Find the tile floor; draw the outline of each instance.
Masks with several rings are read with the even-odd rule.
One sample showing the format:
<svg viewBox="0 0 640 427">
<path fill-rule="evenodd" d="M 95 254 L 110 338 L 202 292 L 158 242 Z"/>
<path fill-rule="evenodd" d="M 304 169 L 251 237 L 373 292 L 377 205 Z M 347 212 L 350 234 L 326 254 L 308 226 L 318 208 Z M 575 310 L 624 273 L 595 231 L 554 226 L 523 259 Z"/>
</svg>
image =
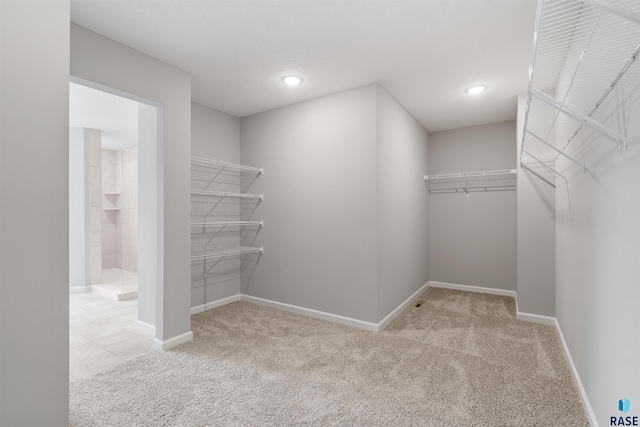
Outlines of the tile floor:
<svg viewBox="0 0 640 427">
<path fill-rule="evenodd" d="M 136 323 L 137 317 L 137 299 L 118 301 L 108 299 L 93 292 L 70 294 L 70 380 L 76 379 L 88 376 L 115 365 L 153 349 L 152 345 L 153 337 L 137 329 Z"/>
</svg>

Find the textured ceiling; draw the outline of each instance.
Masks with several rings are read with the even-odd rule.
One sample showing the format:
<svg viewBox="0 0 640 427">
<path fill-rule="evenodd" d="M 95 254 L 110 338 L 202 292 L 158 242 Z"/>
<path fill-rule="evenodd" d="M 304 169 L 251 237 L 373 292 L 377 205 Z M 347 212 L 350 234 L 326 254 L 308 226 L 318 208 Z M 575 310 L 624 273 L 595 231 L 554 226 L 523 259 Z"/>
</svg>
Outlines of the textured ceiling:
<svg viewBox="0 0 640 427">
<path fill-rule="evenodd" d="M 73 22 L 184 70 L 192 74 L 192 99 L 198 103 L 241 117 L 325 95 L 377 82 L 413 115 L 429 132 L 515 119 L 517 94 L 525 92 L 535 14 L 536 0 L 314 1 L 128 1 L 72 0 L 71 17 Z M 298 87 L 285 87 L 280 80 L 286 74 L 298 74 L 305 80 Z M 485 84 L 489 89 L 476 97 L 464 93 L 464 89 L 474 84 Z"/>
</svg>

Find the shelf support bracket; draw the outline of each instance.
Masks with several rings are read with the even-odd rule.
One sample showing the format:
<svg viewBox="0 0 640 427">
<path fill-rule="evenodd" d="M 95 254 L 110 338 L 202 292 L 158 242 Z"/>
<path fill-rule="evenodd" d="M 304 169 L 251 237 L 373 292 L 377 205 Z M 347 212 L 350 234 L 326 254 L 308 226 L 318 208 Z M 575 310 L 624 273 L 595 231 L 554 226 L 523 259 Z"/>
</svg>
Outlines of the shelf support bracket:
<svg viewBox="0 0 640 427">
<path fill-rule="evenodd" d="M 549 96 L 537 89 L 532 88 L 531 93 L 544 102 L 576 120 L 590 127 L 609 139 L 618 146 L 618 152 L 621 152 L 623 147 L 626 143 L 626 139 L 623 135 L 617 134 L 593 119 L 592 118 L 578 112 L 574 111 L 555 99 Z"/>
<path fill-rule="evenodd" d="M 204 190 L 207 190 L 209 187 L 217 178 L 225 169 L 227 165 L 223 165 L 220 169 L 215 175 L 209 182 L 205 187 Z"/>
<path fill-rule="evenodd" d="M 209 239 L 205 244 L 204 247 L 205 251 L 206 250 L 208 245 L 225 229 L 226 225 L 222 225 Z"/>
<path fill-rule="evenodd" d="M 203 220 L 204 221 L 206 222 L 207 219 L 219 204 L 221 203 L 222 199 L 221 197 L 208 212 L 204 215 Z"/>
</svg>

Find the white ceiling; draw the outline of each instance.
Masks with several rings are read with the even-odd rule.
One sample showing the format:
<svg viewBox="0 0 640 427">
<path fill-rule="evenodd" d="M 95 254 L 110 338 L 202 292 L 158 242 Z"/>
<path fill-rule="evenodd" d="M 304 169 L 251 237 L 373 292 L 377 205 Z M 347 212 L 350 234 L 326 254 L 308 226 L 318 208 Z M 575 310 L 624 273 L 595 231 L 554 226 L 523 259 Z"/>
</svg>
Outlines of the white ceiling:
<svg viewBox="0 0 640 427">
<path fill-rule="evenodd" d="M 192 74 L 192 97 L 194 101 L 239 117 L 378 82 L 430 132 L 515 119 L 517 94 L 525 92 L 536 6 L 536 0 L 319 1 L 315 0 L 281 1 L 132 1 L 71 0 L 71 18 L 73 22 L 184 70 Z M 285 87 L 280 80 L 286 74 L 298 74 L 305 80 L 297 87 Z M 489 89 L 476 97 L 464 93 L 464 89 L 475 84 L 485 84 Z"/>
<path fill-rule="evenodd" d="M 101 145 L 103 149 L 117 150 L 136 145 L 138 137 L 138 103 L 128 99 L 70 82 L 70 112 L 69 117 L 70 127 L 80 127 L 101 130 Z"/>
</svg>

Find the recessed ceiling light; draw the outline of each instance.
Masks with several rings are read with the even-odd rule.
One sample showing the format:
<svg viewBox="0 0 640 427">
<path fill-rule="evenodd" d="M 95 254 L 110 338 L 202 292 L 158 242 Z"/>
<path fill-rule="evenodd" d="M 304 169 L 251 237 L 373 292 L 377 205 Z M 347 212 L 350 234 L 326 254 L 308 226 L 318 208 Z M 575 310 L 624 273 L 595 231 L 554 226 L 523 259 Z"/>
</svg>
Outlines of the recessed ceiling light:
<svg viewBox="0 0 640 427">
<path fill-rule="evenodd" d="M 466 93 L 473 94 L 478 94 L 482 92 L 487 89 L 487 86 L 483 85 L 477 85 L 479 86 L 474 86 L 469 88 L 465 90 Z"/>
<path fill-rule="evenodd" d="M 290 86 L 295 86 L 301 83 L 302 82 L 302 78 L 298 76 L 290 75 L 282 78 L 283 83 Z"/>
</svg>

